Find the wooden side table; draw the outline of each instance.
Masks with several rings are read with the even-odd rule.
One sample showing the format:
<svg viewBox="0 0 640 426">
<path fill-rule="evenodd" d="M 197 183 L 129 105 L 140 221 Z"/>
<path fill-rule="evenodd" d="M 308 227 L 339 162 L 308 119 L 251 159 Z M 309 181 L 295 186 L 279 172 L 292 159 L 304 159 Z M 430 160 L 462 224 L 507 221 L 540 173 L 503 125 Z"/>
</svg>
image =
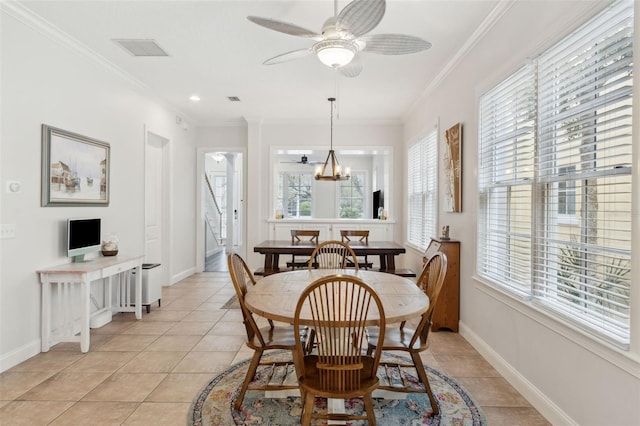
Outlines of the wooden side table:
<svg viewBox="0 0 640 426">
<path fill-rule="evenodd" d="M 423 263 L 438 250 L 447 256 L 447 270 L 443 286 L 432 320 L 432 325 L 431 330 L 434 331 L 444 328 L 458 333 L 459 311 L 459 286 L 460 267 L 459 262 L 460 242 L 456 240 L 447 240 L 432 238 L 430 243 L 423 257 Z"/>
</svg>

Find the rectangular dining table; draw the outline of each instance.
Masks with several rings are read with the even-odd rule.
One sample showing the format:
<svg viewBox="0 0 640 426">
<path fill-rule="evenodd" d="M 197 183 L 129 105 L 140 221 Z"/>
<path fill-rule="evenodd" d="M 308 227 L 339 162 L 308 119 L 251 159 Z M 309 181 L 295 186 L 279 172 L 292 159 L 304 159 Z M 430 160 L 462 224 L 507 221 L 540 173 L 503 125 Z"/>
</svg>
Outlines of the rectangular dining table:
<svg viewBox="0 0 640 426">
<path fill-rule="evenodd" d="M 254 275 L 269 275 L 287 270 L 279 267 L 279 259 L 280 255 L 293 255 L 310 256 L 317 245 L 306 241 L 295 243 L 287 240 L 266 240 L 255 246 L 253 251 L 265 255 L 264 267 L 256 271 Z M 392 241 L 369 241 L 367 245 L 356 241 L 348 243 L 357 256 L 379 256 L 380 262 L 380 267 L 376 270 L 379 272 L 385 272 L 406 277 L 416 277 L 415 272 L 410 269 L 406 269 L 396 268 L 395 261 L 395 256 L 405 253 L 406 251 L 405 247 Z"/>
</svg>

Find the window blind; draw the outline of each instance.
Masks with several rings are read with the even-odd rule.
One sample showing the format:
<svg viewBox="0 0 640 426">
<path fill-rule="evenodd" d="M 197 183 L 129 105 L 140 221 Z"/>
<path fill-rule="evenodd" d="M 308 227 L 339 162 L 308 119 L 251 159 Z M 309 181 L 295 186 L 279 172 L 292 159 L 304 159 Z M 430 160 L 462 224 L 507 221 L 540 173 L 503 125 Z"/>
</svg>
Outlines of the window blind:
<svg viewBox="0 0 640 426">
<path fill-rule="evenodd" d="M 593 334 L 626 348 L 630 338 L 630 285 L 632 194 L 632 98 L 633 4 L 632 0 L 624 0 L 614 4 L 480 98 L 479 157 L 479 197 L 477 274 L 532 298 L 534 303 Z"/>
<path fill-rule="evenodd" d="M 629 312 L 631 237 L 632 92 L 633 2 L 619 2 L 539 57 L 538 64 L 539 104 L 539 156 L 537 189 L 545 208 L 536 210 L 535 280 L 533 291 L 537 302 L 615 342 L 629 344 Z M 568 206 L 576 219 L 570 227 L 559 220 L 560 215 Z M 573 207 L 565 204 L 572 199 L 561 197 L 565 188 L 573 188 Z"/>
<path fill-rule="evenodd" d="M 508 286 L 515 290 L 529 294 L 531 283 L 531 243 L 532 229 L 531 216 L 534 163 L 535 103 L 536 99 L 534 66 L 529 63 L 480 99 L 479 194 L 480 216 L 478 222 L 478 234 L 477 267 L 479 274 Z"/>
<path fill-rule="evenodd" d="M 409 147 L 407 168 L 408 178 L 408 217 L 407 236 L 408 242 L 422 249 L 426 249 L 431 237 L 436 235 L 437 219 L 437 173 L 438 169 L 437 158 L 437 131 L 436 127 L 425 137 Z"/>
</svg>

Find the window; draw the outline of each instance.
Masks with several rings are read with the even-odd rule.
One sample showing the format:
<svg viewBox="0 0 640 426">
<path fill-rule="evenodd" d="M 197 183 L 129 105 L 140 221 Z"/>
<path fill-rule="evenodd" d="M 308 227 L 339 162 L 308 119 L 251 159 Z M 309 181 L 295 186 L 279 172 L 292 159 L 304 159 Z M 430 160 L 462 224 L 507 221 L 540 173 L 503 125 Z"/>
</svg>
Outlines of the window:
<svg viewBox="0 0 640 426">
<path fill-rule="evenodd" d="M 277 202 L 278 208 L 285 212 L 286 217 L 311 217 L 312 198 L 311 197 L 311 187 L 313 179 L 313 175 L 309 172 L 284 172 L 279 173 Z"/>
<path fill-rule="evenodd" d="M 597 336 L 627 349 L 630 338 L 630 270 L 631 252 L 632 76 L 633 2 L 626 0 L 613 5 L 483 96 L 480 101 L 478 252 L 477 266 L 478 274 L 531 299 L 533 303 Z"/>
<path fill-rule="evenodd" d="M 576 216 L 576 188 L 575 181 L 571 180 L 567 180 L 565 181 L 559 181 L 557 192 L 558 206 L 557 211 L 559 218 L 569 216 Z M 569 176 L 575 174 L 575 166 L 558 167 L 559 176 Z"/>
<path fill-rule="evenodd" d="M 350 179 L 343 181 L 339 181 L 339 218 L 360 218 L 364 217 L 366 172 L 352 172 Z"/>
<path fill-rule="evenodd" d="M 437 172 L 438 168 L 437 159 L 437 135 L 438 131 L 437 127 L 424 138 L 409 147 L 407 168 L 408 174 L 408 202 L 407 241 L 423 250 L 428 246 L 431 237 L 436 235 L 437 213 Z"/>
</svg>

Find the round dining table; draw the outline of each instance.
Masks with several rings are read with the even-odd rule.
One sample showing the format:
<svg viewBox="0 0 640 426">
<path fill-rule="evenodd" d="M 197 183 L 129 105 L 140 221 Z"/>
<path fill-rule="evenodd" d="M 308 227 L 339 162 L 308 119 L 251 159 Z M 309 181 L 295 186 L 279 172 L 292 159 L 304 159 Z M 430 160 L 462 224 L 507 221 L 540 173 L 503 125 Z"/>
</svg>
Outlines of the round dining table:
<svg viewBox="0 0 640 426">
<path fill-rule="evenodd" d="M 388 273 L 367 270 L 341 269 L 304 269 L 273 274 L 258 280 L 255 286 L 250 286 L 245 297 L 245 305 L 255 314 L 273 320 L 292 324 L 298 300 L 304 289 L 317 279 L 330 275 L 347 275 L 356 276 L 373 288 L 381 300 L 387 324 L 408 320 L 424 313 L 428 309 L 429 300 L 425 293 L 417 286 L 415 282 L 407 278 Z M 380 317 L 376 307 L 371 306 L 366 325 L 378 325 Z M 300 317 L 301 325 L 312 325 L 311 313 L 308 307 L 303 306 Z"/>
</svg>

